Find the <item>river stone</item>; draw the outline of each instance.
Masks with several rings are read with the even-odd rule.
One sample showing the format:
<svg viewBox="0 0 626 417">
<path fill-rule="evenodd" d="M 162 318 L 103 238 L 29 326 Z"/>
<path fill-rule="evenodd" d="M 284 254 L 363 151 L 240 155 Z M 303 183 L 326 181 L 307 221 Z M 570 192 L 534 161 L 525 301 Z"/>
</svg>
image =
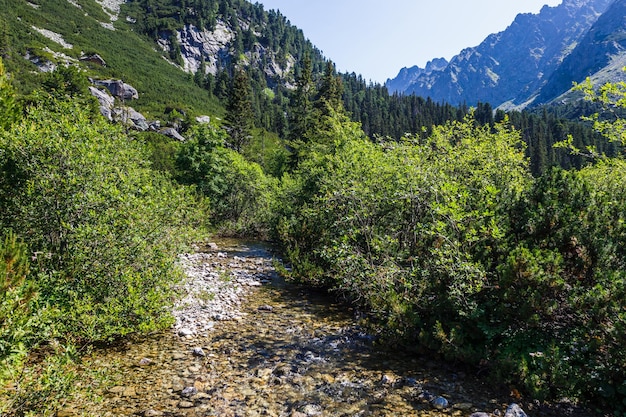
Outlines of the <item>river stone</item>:
<svg viewBox="0 0 626 417">
<path fill-rule="evenodd" d="M 206 355 L 206 354 L 201 347 L 194 347 L 192 351 L 193 355 L 199 357 L 205 357 Z"/>
<path fill-rule="evenodd" d="M 395 381 L 395 378 L 386 374 L 382 376 L 381 380 L 381 384 L 386 385 L 393 385 Z"/>
<path fill-rule="evenodd" d="M 192 336 L 193 335 L 193 331 L 187 328 L 183 328 L 178 330 L 178 335 L 182 337 Z"/>
<path fill-rule="evenodd" d="M 322 407 L 316 404 L 307 404 L 299 409 L 299 411 L 307 416 L 314 416 L 321 415 L 322 411 Z"/>
<path fill-rule="evenodd" d="M 180 401 L 178 404 L 178 408 L 190 408 L 194 407 L 194 403 L 193 402 L 185 401 Z"/>
<path fill-rule="evenodd" d="M 514 403 L 512 403 L 507 409 L 505 413 L 504 417 L 528 417 L 527 415 L 521 408 L 518 404 Z"/>
<path fill-rule="evenodd" d="M 468 403 L 457 403 L 459 404 L 454 404 L 453 408 L 459 410 L 466 411 L 471 409 L 473 405 L 474 404 Z"/>
<path fill-rule="evenodd" d="M 186 387 L 182 390 L 181 395 L 184 397 L 190 397 L 198 393 L 198 389 L 193 386 L 189 386 L 187 387 Z"/>
<path fill-rule="evenodd" d="M 151 365 L 153 361 L 148 358 L 143 358 L 137 363 L 141 366 L 144 366 Z"/>
<path fill-rule="evenodd" d="M 477 412 L 472 414 L 471 413 L 470 417 L 491 417 L 490 414 L 489 414 L 485 412 Z"/>
<path fill-rule="evenodd" d="M 441 410 L 447 408 L 448 408 L 449 404 L 448 400 L 443 397 L 439 396 L 440 397 L 437 397 L 431 401 L 431 405 L 435 408 Z"/>
<path fill-rule="evenodd" d="M 109 392 L 115 394 L 119 394 L 123 393 L 126 389 L 125 387 L 121 386 L 116 386 L 109 389 Z"/>
<path fill-rule="evenodd" d="M 151 410 L 146 410 L 143 414 L 144 417 L 157 417 L 165 415 L 163 414 L 165 413 L 156 410 L 150 409 Z"/>
</svg>

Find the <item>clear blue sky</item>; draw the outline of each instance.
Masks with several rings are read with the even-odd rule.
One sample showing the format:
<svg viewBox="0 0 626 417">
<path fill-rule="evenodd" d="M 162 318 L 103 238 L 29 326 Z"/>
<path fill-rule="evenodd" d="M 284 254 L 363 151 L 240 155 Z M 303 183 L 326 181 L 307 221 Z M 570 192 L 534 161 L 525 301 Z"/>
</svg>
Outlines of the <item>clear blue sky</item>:
<svg viewBox="0 0 626 417">
<path fill-rule="evenodd" d="M 501 31 L 511 24 L 518 13 L 538 13 L 543 5 L 556 6 L 563 0 L 258 0 L 266 10 L 277 9 L 290 20 L 292 24 L 302 29 L 307 38 L 338 66 L 338 70 L 352 72 L 363 75 L 366 80 L 384 83 L 386 79 L 395 77 L 401 68 L 416 65 L 423 67 L 430 59 L 441 57 L 449 59 L 464 48 L 478 45 L 487 35 Z"/>
</svg>

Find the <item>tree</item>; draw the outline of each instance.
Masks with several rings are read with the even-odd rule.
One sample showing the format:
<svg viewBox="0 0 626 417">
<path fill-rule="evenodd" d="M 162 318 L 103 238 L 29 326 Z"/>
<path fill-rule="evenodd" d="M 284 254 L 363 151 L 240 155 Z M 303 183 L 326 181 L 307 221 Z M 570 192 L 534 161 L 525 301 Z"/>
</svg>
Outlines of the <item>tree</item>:
<svg viewBox="0 0 626 417">
<path fill-rule="evenodd" d="M 340 112 L 344 110 L 342 97 L 343 89 L 343 85 L 340 77 L 336 76 L 334 65 L 331 61 L 328 60 L 319 90 L 316 98 L 315 107 L 321 114 L 322 116 L 327 115 L 330 113 L 329 109 L 333 109 L 338 112 Z"/>
<path fill-rule="evenodd" d="M 241 151 L 242 147 L 249 142 L 251 135 L 253 116 L 251 102 L 251 94 L 248 76 L 244 70 L 238 69 L 232 82 L 226 109 L 227 113 L 225 118 L 226 124 L 226 129 L 230 136 L 230 146 L 237 151 Z"/>
<path fill-rule="evenodd" d="M 314 122 L 312 112 L 312 98 L 314 93 L 314 89 L 312 77 L 312 65 L 310 57 L 308 55 L 304 57 L 303 68 L 296 82 L 296 89 L 291 99 L 291 103 L 289 119 L 289 130 L 288 143 L 291 153 L 291 165 L 295 166 L 300 158 L 299 154 L 303 144 L 309 140 Z"/>
</svg>

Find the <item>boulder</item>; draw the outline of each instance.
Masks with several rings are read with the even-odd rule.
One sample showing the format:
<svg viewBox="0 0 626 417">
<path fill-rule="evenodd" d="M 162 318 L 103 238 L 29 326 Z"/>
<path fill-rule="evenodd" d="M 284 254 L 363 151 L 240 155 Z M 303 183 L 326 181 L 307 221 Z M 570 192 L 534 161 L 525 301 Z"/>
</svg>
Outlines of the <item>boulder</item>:
<svg viewBox="0 0 626 417">
<path fill-rule="evenodd" d="M 123 100 L 137 99 L 139 98 L 138 93 L 136 89 L 130 85 L 125 83 L 121 80 L 95 80 L 92 82 L 96 85 L 102 86 L 108 89 L 111 94 L 115 97 L 117 97 Z"/>
<path fill-rule="evenodd" d="M 169 137 L 180 141 L 183 142 L 186 140 L 180 133 L 173 128 L 165 128 L 161 130 L 160 129 L 159 133 Z"/>
<path fill-rule="evenodd" d="M 114 120 L 113 119 L 112 111 L 114 104 L 114 98 L 110 95 L 104 91 L 98 89 L 94 87 L 90 86 L 89 89 L 90 93 L 97 99 L 100 105 L 99 109 L 101 114 L 110 121 Z"/>
<path fill-rule="evenodd" d="M 87 55 L 80 58 L 80 61 L 90 62 L 94 63 L 103 67 L 106 67 L 106 63 L 104 59 L 98 54 L 94 54 L 92 55 Z"/>
<path fill-rule="evenodd" d="M 143 131 L 147 131 L 149 127 L 147 120 L 143 115 L 131 107 L 115 107 L 112 111 L 114 121 L 120 122 L 129 127 L 136 130 Z"/>
</svg>

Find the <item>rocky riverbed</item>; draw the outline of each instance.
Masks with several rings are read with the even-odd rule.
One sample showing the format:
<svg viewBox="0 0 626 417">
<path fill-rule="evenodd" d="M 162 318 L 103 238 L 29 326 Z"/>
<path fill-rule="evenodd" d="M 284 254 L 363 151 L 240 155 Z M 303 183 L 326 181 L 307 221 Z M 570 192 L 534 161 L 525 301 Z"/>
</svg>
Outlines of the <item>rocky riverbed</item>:
<svg viewBox="0 0 626 417">
<path fill-rule="evenodd" d="M 176 322 L 171 331 L 94 352 L 85 362 L 87 373 L 79 388 L 80 395 L 58 413 L 57 417 L 90 416 L 252 416 L 296 417 L 317 416 L 407 416 L 516 417 L 562 415 L 563 409 L 540 409 L 533 403 L 513 403 L 520 400 L 469 373 L 461 371 L 451 365 L 412 355 L 386 351 L 377 347 L 376 340 L 360 327 L 350 307 L 334 301 L 325 295 L 285 284 L 275 271 L 271 254 L 265 247 L 233 241 L 223 241 L 198 253 L 181 255 L 180 260 L 189 278 L 180 286 L 180 298 L 174 309 Z"/>
</svg>

